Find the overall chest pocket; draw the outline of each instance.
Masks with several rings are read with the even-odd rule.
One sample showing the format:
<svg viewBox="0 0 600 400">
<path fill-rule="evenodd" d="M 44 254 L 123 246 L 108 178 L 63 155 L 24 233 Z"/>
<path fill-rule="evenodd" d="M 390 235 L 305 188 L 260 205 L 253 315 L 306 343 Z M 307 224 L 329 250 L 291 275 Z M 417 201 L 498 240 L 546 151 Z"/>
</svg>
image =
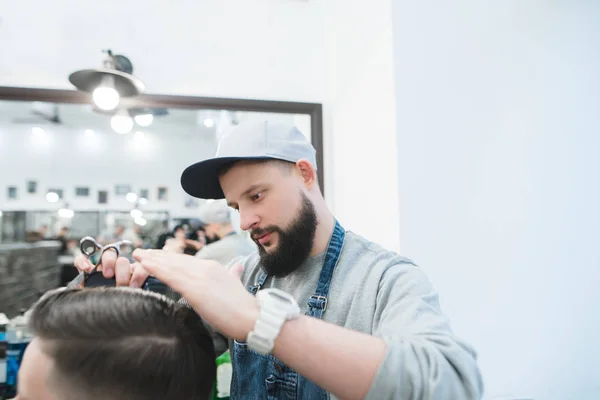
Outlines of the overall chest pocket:
<svg viewBox="0 0 600 400">
<path fill-rule="evenodd" d="M 270 355 L 262 355 L 250 349 L 245 342 L 234 341 L 232 356 L 233 371 L 231 391 L 232 395 L 232 399 L 241 399 L 296 400 L 298 397 L 298 374 L 286 366 L 274 357 Z"/>
<path fill-rule="evenodd" d="M 330 396 L 326 391 L 305 378 L 301 376 L 271 355 L 262 355 L 250 349 L 245 342 L 234 341 L 232 360 L 234 366 L 231 391 L 233 400 L 243 399 L 248 400 L 329 400 Z"/>
</svg>

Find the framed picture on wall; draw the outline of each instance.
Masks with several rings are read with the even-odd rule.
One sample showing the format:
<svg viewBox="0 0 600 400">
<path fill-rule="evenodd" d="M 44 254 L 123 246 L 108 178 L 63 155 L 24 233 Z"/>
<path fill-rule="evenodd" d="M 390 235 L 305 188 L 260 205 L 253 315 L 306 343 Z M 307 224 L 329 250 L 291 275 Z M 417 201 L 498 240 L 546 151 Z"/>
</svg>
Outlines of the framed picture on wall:
<svg viewBox="0 0 600 400">
<path fill-rule="evenodd" d="M 12 199 L 17 199 L 17 187 L 13 186 L 9 186 L 7 189 L 7 195 L 8 199 L 14 200 Z"/>
<path fill-rule="evenodd" d="M 158 187 L 157 195 L 157 199 L 160 201 L 167 201 L 168 199 L 168 188 L 166 187 Z"/>
<path fill-rule="evenodd" d="M 28 181 L 27 182 L 27 192 L 30 194 L 35 194 L 37 191 L 37 181 L 30 180 Z"/>
<path fill-rule="evenodd" d="M 104 190 L 100 190 L 99 192 L 98 190 L 98 204 L 107 204 L 108 202 L 108 191 Z"/>
<path fill-rule="evenodd" d="M 129 193 L 131 192 L 131 185 L 121 184 L 119 184 L 115 186 L 115 194 L 118 196 L 125 196 Z"/>
<path fill-rule="evenodd" d="M 75 190 L 75 196 L 78 197 L 88 197 L 90 192 L 89 187 L 76 187 Z"/>
</svg>

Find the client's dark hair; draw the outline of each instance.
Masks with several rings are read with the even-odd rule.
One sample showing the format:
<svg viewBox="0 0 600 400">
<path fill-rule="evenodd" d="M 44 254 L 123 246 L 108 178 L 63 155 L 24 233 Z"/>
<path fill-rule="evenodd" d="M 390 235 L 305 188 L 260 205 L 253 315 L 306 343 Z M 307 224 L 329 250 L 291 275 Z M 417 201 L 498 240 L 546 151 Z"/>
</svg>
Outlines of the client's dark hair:
<svg viewBox="0 0 600 400">
<path fill-rule="evenodd" d="M 29 319 L 30 328 L 35 336 L 40 339 L 41 348 L 54 362 L 52 384 L 60 393 L 62 399 L 160 400 L 198 399 L 207 400 L 210 395 L 216 375 L 215 354 L 212 339 L 201 319 L 193 310 L 182 304 L 178 304 L 156 293 L 128 288 L 95 288 L 91 289 L 63 289 L 47 293 L 34 306 Z"/>
</svg>

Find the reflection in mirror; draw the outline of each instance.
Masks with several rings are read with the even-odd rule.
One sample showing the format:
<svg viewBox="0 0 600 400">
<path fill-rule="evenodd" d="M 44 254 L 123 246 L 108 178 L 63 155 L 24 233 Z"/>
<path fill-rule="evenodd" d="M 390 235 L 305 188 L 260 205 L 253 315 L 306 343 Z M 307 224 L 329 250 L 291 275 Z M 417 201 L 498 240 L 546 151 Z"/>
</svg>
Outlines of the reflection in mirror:
<svg viewBox="0 0 600 400">
<path fill-rule="evenodd" d="M 108 241 L 125 236 L 141 247 L 156 247 L 160 237 L 178 223 L 197 224 L 197 209 L 204 201 L 189 197 L 182 189 L 179 180 L 182 172 L 188 165 L 214 155 L 219 138 L 238 123 L 252 119 L 285 120 L 298 126 L 310 140 L 311 117 L 307 114 L 283 114 L 242 111 L 173 108 L 137 109 L 132 118 L 124 112 L 111 116 L 95 111 L 90 104 L 57 104 L 21 101 L 0 101 L 0 166 L 3 172 L 1 182 L 4 189 L 1 193 L 0 242 L 36 241 L 45 238 L 60 238 L 66 231 L 67 250 L 78 248 L 75 240 L 88 235 Z"/>
<path fill-rule="evenodd" d="M 192 254 L 218 238 L 204 230 L 198 216 L 203 200 L 190 197 L 181 189 L 180 178 L 185 167 L 214 155 L 219 138 L 238 123 L 253 119 L 285 120 L 298 127 L 320 149 L 321 105 L 247 100 L 196 98 L 168 96 L 149 96 L 125 104 L 127 108 L 110 115 L 97 111 L 76 92 L 0 88 L 0 128 L 0 310 L 11 318 L 32 304 L 44 291 L 70 283 L 79 273 L 73 266 L 74 258 L 81 253 L 79 240 L 90 235 L 103 245 L 122 239 L 132 241 L 133 247 L 162 248 Z M 56 98 L 56 102 L 13 101 L 13 99 Z M 210 109 L 200 104 L 230 105 L 230 109 Z M 231 212 L 234 228 L 239 231 L 239 214 Z M 120 248 L 126 257 L 131 257 L 131 245 Z M 283 110 L 282 114 L 248 110 Z M 314 124 L 318 134 L 310 131 Z M 317 172 L 322 180 L 322 168 Z M 95 253 L 90 261 L 97 261 Z"/>
</svg>

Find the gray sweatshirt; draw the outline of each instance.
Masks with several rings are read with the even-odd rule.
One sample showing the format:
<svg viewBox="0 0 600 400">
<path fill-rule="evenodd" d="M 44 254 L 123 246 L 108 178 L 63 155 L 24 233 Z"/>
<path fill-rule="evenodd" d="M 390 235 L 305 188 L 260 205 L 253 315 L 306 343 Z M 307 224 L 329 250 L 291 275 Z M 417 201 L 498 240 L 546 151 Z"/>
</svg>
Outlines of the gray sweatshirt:
<svg viewBox="0 0 600 400">
<path fill-rule="evenodd" d="M 194 255 L 199 258 L 217 261 L 223 265 L 227 265 L 234 259 L 239 257 L 246 256 L 257 250 L 257 248 L 255 244 L 241 234 L 237 233 L 233 233 L 224 237 L 217 241 L 206 245 Z"/>
<path fill-rule="evenodd" d="M 447 317 L 441 312 L 437 294 L 423 271 L 411 261 L 381 247 L 348 230 L 339 261 L 334 273 L 328 299 L 327 308 L 323 316 L 323 320 L 349 329 L 366 333 L 382 338 L 387 343 L 387 352 L 366 398 L 378 400 L 395 399 L 481 399 L 483 392 L 483 383 L 476 361 L 476 352 L 452 333 Z M 263 288 L 277 288 L 293 295 L 304 312 L 308 311 L 307 302 L 315 290 L 324 258 L 324 254 L 308 258 L 296 271 L 284 278 L 268 278 Z M 246 287 L 255 284 L 260 271 L 258 253 L 254 252 L 247 257 L 234 260 L 230 265 L 241 262 L 246 266 L 242 280 Z"/>
</svg>

